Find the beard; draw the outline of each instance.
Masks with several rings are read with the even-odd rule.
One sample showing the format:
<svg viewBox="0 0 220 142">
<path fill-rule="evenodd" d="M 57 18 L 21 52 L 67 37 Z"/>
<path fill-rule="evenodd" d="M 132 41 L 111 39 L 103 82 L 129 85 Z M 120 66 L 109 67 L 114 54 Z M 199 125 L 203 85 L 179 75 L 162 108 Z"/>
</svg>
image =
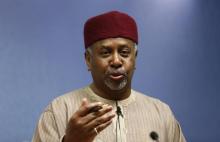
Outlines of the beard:
<svg viewBox="0 0 220 142">
<path fill-rule="evenodd" d="M 116 69 L 114 69 L 110 67 L 109 66 L 106 72 L 105 71 L 105 76 L 104 81 L 105 85 L 111 90 L 116 91 L 118 91 L 122 89 L 127 85 L 128 81 L 128 76 L 124 68 Z M 113 74 L 118 74 L 123 75 L 122 79 L 116 81 L 111 79 L 109 76 Z"/>
</svg>

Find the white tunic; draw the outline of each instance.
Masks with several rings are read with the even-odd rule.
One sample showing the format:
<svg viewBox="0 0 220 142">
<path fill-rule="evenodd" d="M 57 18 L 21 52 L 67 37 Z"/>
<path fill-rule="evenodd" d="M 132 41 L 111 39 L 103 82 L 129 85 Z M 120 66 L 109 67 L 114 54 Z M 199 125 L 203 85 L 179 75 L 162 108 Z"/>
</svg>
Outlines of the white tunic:
<svg viewBox="0 0 220 142">
<path fill-rule="evenodd" d="M 170 109 L 166 104 L 162 102 L 157 99 L 147 96 L 137 91 L 131 90 L 131 95 L 127 99 L 117 102 L 122 111 L 123 117 L 119 116 L 120 124 L 120 130 L 118 126 L 117 115 L 114 119 L 112 124 L 98 134 L 94 141 L 95 142 L 185 142 L 186 141 L 183 135 L 180 127 L 178 123 L 172 113 Z M 116 102 L 114 101 L 105 99 L 95 94 L 89 86 L 69 93 L 68 93 L 59 97 L 54 100 L 49 105 L 41 115 L 33 137 L 32 142 L 61 142 L 66 130 L 67 123 L 74 113 L 79 107 L 83 98 L 87 98 L 89 102 L 101 101 L 108 104 L 113 106 L 116 111 Z M 153 140 L 150 135 L 152 132 L 156 132 L 159 138 L 158 141 Z"/>
</svg>

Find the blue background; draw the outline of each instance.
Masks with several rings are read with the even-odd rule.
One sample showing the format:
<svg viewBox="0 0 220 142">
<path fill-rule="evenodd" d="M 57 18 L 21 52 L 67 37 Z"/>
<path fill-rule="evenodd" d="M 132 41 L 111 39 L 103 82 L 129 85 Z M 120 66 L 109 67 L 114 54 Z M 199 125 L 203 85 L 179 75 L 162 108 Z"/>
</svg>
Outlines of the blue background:
<svg viewBox="0 0 220 142">
<path fill-rule="evenodd" d="M 219 109 L 220 91 L 220 59 L 219 55 L 220 51 L 220 1 L 216 0 L 119 0 L 115 1 L 111 0 L 10 0 L 0 0 L 0 129 L 0 142 L 30 142 L 37 122 L 40 114 L 52 99 L 62 94 L 84 86 L 91 82 L 91 78 L 84 61 L 83 25 L 87 18 L 111 10 L 119 10 L 127 13 L 135 17 L 138 25 L 140 38 L 139 51 L 137 62 L 137 69 L 133 81 L 133 88 L 151 96 L 157 97 L 170 105 L 176 117 L 180 122 L 186 138 L 190 142 L 197 142 L 220 141 L 220 113 Z"/>
</svg>

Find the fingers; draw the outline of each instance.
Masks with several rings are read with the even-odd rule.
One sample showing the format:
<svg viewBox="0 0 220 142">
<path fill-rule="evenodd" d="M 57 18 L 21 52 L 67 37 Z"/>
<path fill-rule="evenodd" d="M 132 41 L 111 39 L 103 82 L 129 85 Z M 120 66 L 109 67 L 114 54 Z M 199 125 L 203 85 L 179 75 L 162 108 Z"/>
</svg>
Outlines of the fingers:
<svg viewBox="0 0 220 142">
<path fill-rule="evenodd" d="M 88 123 L 87 123 L 85 127 L 89 128 L 93 128 L 101 126 L 106 123 L 110 121 L 115 117 L 115 113 L 114 113 L 111 111 L 107 112 L 106 111 L 103 115 L 99 116 L 98 116 L 94 119 L 92 120 Z"/>
<path fill-rule="evenodd" d="M 78 116 L 82 117 L 88 114 L 92 108 L 98 107 L 102 107 L 103 103 L 100 102 L 88 103 L 88 101 L 85 97 L 82 101 L 81 105 L 79 109 L 76 113 Z"/>
<path fill-rule="evenodd" d="M 88 124 L 89 123 L 93 120 L 103 115 L 108 113 L 112 113 L 113 108 L 112 107 L 112 106 L 106 104 L 102 106 L 102 109 L 101 109 L 96 112 L 89 113 L 87 116 L 82 118 L 81 120 L 84 124 Z M 101 119 L 99 123 L 98 121 L 98 124 L 102 123 L 102 121 Z M 105 115 L 104 117 L 106 117 Z M 105 122 L 104 120 L 103 122 Z"/>
<path fill-rule="evenodd" d="M 107 122 L 100 125 L 96 127 L 97 132 L 99 133 L 100 132 L 109 126 L 112 122 L 112 120 L 111 120 L 107 121 Z M 96 132 L 95 133 L 96 135 Z"/>
<path fill-rule="evenodd" d="M 83 98 L 81 104 L 81 106 L 85 106 L 89 103 L 88 102 L 87 98 Z"/>
<path fill-rule="evenodd" d="M 93 140 L 96 136 L 97 134 L 94 129 L 95 127 L 98 132 L 99 132 L 103 130 L 107 127 L 112 123 L 112 119 L 115 117 L 115 113 L 113 110 L 112 106 L 99 102 L 89 103 L 87 99 L 85 98 L 84 98 L 79 108 L 73 115 L 70 119 L 67 126 L 66 133 L 66 137 L 69 139 L 73 139 L 79 141 L 87 140 L 89 139 Z"/>
<path fill-rule="evenodd" d="M 97 136 L 95 135 L 97 135 L 103 130 L 109 126 L 112 122 L 112 120 L 108 121 L 107 122 L 96 127 L 90 130 L 91 131 L 91 135 Z"/>
</svg>

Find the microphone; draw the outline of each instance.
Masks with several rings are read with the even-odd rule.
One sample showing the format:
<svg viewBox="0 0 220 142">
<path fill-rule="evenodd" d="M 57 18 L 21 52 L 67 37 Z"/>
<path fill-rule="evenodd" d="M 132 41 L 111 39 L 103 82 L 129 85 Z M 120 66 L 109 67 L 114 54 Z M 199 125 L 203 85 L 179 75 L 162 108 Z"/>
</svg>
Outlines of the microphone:
<svg viewBox="0 0 220 142">
<path fill-rule="evenodd" d="M 121 131 L 120 124 L 120 115 L 123 119 L 123 116 L 121 108 L 118 104 L 117 99 L 116 102 L 116 111 L 115 111 L 117 115 L 116 128 L 116 142 L 120 141 L 118 140 L 122 141 Z"/>
<path fill-rule="evenodd" d="M 118 116 L 122 116 L 123 118 L 123 116 L 120 106 L 117 105 L 117 107 L 116 112 Z"/>
<path fill-rule="evenodd" d="M 122 110 L 121 112 L 121 108 L 118 104 L 118 101 L 116 99 L 116 113 L 118 116 L 119 118 L 119 116 L 123 117 Z"/>
<path fill-rule="evenodd" d="M 159 142 L 159 138 L 158 134 L 154 131 L 153 130 L 150 134 L 150 136 L 154 141 Z"/>
</svg>

